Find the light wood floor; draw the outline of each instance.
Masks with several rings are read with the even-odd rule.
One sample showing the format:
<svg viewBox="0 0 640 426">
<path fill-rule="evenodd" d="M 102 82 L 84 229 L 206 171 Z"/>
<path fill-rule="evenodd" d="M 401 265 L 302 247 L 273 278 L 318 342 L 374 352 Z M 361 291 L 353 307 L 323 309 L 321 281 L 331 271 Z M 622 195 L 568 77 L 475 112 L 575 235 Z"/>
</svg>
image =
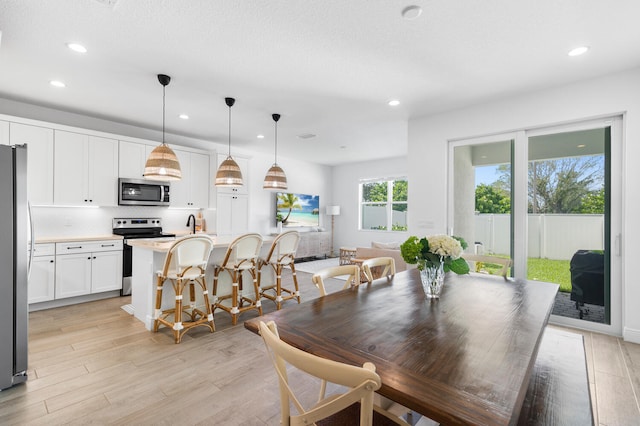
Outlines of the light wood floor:
<svg viewBox="0 0 640 426">
<path fill-rule="evenodd" d="M 232 328 L 228 315 L 222 312 L 215 314 L 217 331 L 212 334 L 202 327 L 189 331 L 179 345 L 174 344 L 172 335 L 167 328 L 155 333 L 147 331 L 141 323 L 120 308 L 130 298 L 115 298 L 101 301 L 30 313 L 29 381 L 0 393 L 0 424 L 57 425 L 61 424 L 196 425 L 279 425 L 279 404 L 276 378 L 260 338 L 244 329 L 242 320 L 255 316 L 253 312 L 243 314 L 238 325 Z M 637 395 L 640 388 L 640 345 L 630 344 L 606 335 L 584 332 L 590 381 L 596 425 L 640 425 L 640 416 Z M 310 274 L 298 273 L 303 301 L 317 296 L 317 290 L 311 283 Z M 274 303 L 264 300 L 263 304 L 266 312 L 274 310 Z"/>
</svg>

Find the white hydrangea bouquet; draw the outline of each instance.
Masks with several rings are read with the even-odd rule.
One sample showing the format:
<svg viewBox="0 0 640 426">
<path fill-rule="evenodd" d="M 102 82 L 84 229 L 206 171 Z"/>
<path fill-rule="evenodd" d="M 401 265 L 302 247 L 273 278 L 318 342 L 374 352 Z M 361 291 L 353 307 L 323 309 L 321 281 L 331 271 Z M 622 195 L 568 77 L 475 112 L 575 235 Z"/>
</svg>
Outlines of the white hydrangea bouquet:
<svg viewBox="0 0 640 426">
<path fill-rule="evenodd" d="M 469 267 L 467 263 L 461 256 L 467 244 L 463 238 L 445 235 L 435 235 L 421 238 L 414 236 L 409 237 L 400 247 L 402 257 L 407 263 L 414 264 L 418 263 L 418 269 L 422 270 L 425 268 L 437 267 L 442 263 L 445 272 L 451 271 L 457 274 L 465 274 L 469 273 Z"/>
</svg>

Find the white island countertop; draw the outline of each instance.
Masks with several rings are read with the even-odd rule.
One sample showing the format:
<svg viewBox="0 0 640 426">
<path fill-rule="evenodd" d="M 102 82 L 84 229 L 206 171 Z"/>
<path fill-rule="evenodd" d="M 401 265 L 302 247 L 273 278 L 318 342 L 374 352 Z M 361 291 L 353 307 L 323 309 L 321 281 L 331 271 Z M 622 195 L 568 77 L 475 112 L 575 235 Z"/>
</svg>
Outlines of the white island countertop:
<svg viewBox="0 0 640 426">
<path fill-rule="evenodd" d="M 176 237 L 175 239 L 171 238 L 164 238 L 138 239 L 128 240 L 127 244 L 133 247 L 137 247 L 159 252 L 167 252 L 173 243 L 181 237 Z M 214 250 L 218 248 L 222 248 L 226 249 L 238 236 L 219 236 L 208 234 L 195 234 L 198 235 L 208 235 L 214 242 Z M 273 236 L 263 236 L 263 247 L 265 244 L 269 244 L 276 238 Z"/>
</svg>

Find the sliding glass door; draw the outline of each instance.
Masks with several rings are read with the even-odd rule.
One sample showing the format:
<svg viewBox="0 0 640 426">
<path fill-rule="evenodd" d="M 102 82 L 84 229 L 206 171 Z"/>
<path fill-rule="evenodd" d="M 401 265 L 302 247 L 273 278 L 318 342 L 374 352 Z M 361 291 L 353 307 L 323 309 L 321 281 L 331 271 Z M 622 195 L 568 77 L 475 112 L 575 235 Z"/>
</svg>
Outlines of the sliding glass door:
<svg viewBox="0 0 640 426">
<path fill-rule="evenodd" d="M 621 312 L 621 266 L 619 249 L 621 230 L 621 117 L 615 117 L 550 128 L 521 131 L 479 139 L 450 142 L 449 223 L 450 231 L 468 241 L 470 251 L 512 258 L 513 264 L 510 276 L 557 283 L 560 287 L 552 318 L 554 322 L 602 331 L 620 332 Z M 493 267 L 483 265 L 478 272 L 493 273 Z"/>
</svg>

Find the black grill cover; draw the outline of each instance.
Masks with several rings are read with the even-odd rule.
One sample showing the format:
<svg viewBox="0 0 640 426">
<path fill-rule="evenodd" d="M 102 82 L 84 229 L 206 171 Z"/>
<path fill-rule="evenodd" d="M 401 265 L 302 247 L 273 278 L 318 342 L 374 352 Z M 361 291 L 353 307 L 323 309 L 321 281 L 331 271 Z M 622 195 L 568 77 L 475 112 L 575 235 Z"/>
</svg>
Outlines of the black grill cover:
<svg viewBox="0 0 640 426">
<path fill-rule="evenodd" d="M 573 256 L 570 262 L 571 281 L 572 285 L 571 300 L 576 302 L 604 306 L 604 254 L 600 252 L 585 250 L 578 250 Z"/>
</svg>

